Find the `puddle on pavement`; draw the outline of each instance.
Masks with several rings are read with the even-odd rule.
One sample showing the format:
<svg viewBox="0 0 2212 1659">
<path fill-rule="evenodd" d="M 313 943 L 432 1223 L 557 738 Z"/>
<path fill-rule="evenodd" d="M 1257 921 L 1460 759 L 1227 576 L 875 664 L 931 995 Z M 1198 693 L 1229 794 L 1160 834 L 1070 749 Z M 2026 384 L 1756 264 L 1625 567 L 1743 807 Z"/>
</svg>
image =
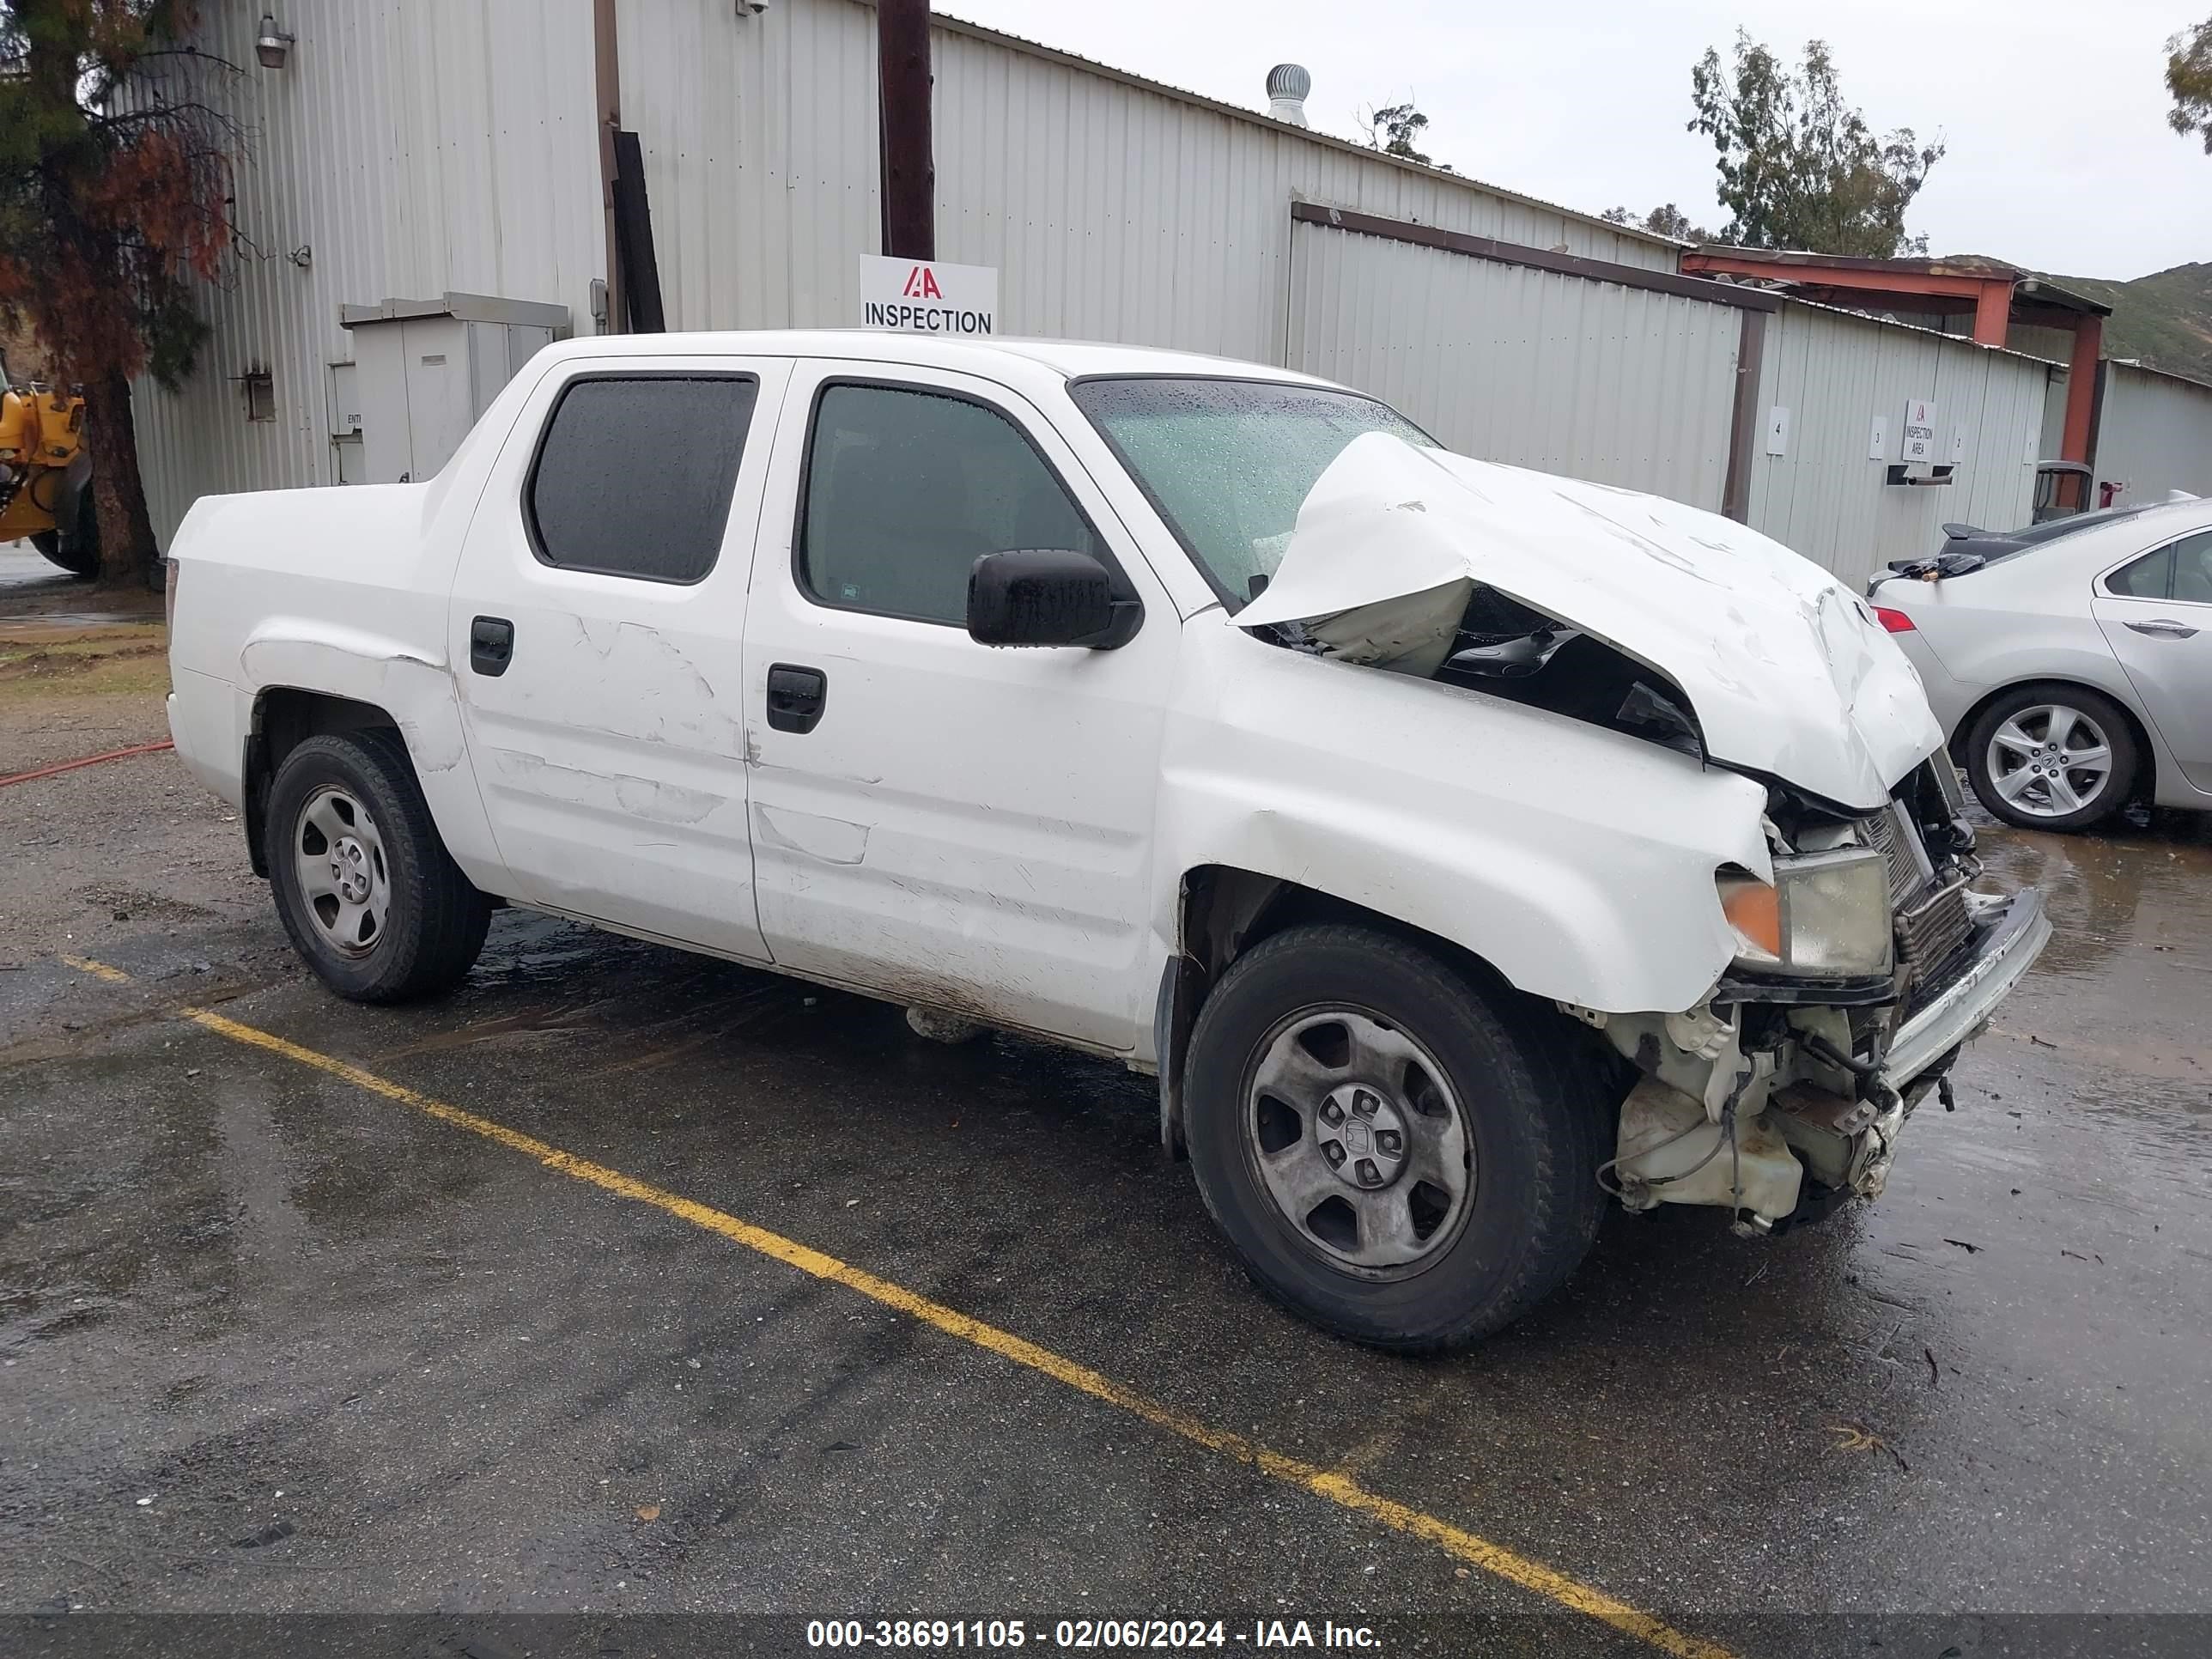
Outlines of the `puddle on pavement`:
<svg viewBox="0 0 2212 1659">
<path fill-rule="evenodd" d="M 2194 1115 L 2212 1103 L 2212 816 L 2159 811 L 2092 835 L 2060 835 L 2018 830 L 1984 818 L 1977 829 L 1990 886 L 2008 890 L 2030 884 L 2040 890 L 2055 928 L 2051 942 L 2014 997 L 1997 1015 L 1992 1035 L 2028 1047 L 2049 1046 L 2075 1064 L 2202 1088 L 2193 1097 L 2185 1086 L 2174 1097 Z M 2116 1094 L 2130 1092 L 2124 1076 L 2114 1081 Z"/>
</svg>

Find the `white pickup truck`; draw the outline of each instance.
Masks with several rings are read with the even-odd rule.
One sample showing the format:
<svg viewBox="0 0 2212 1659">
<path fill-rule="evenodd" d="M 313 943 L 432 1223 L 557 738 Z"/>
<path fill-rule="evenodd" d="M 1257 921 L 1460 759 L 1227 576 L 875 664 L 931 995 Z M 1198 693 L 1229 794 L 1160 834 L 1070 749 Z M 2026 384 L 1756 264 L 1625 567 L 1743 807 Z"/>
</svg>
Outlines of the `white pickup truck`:
<svg viewBox="0 0 2212 1659">
<path fill-rule="evenodd" d="M 1856 594 L 1738 524 L 1668 501 L 1455 457 L 1370 398 L 1278 368 L 1107 345 L 796 332 L 618 337 L 556 345 L 524 368 L 432 481 L 203 499 L 173 548 L 170 721 L 179 755 L 243 816 L 250 853 L 300 953 L 339 995 L 381 1002 L 440 992 L 469 972 L 497 904 L 526 907 L 895 1000 L 926 1033 L 1018 1030 L 1158 1073 L 1164 1143 L 1189 1158 L 1210 1209 L 1260 1285 L 1327 1328 L 1378 1346 L 1431 1350 L 1491 1333 L 1561 1284 L 1583 1258 L 1608 1201 L 1714 1205 L 1751 1234 L 1881 1191 L 1901 1125 L 2049 938 L 2035 894 L 1981 895 L 1956 776 L 1913 672 Z"/>
</svg>

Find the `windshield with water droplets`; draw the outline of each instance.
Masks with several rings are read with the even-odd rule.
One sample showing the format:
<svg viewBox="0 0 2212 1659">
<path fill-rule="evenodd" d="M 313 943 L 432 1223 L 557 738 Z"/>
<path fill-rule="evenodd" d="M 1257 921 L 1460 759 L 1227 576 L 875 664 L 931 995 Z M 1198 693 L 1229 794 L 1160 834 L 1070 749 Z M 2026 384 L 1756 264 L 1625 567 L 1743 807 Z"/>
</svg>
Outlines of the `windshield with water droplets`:
<svg viewBox="0 0 2212 1659">
<path fill-rule="evenodd" d="M 1198 378 L 1133 377 L 1083 380 L 1069 388 L 1073 399 L 1102 433 L 1232 611 L 1255 598 L 1280 562 L 1301 505 L 1322 473 L 1355 437 L 1380 431 L 1430 447 L 1435 441 L 1385 404 L 1350 392 L 1290 383 Z"/>
</svg>

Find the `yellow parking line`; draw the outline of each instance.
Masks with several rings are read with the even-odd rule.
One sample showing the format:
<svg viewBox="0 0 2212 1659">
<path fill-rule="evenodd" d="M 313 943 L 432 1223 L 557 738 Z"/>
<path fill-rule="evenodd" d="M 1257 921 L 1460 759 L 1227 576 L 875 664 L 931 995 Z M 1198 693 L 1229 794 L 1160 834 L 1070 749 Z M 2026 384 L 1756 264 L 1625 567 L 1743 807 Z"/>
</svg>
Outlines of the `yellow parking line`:
<svg viewBox="0 0 2212 1659">
<path fill-rule="evenodd" d="M 66 965 L 109 983 L 129 983 L 131 976 L 124 971 L 106 964 L 71 956 L 64 956 L 60 958 Z"/>
<path fill-rule="evenodd" d="M 1139 1394 L 1095 1370 L 787 1237 L 596 1163 L 333 1057 L 204 1009 L 184 1008 L 183 1016 L 231 1040 L 283 1056 L 527 1156 L 558 1172 L 653 1207 L 822 1280 L 832 1282 L 1137 1417 L 1151 1425 L 1432 1545 L 1453 1557 L 1622 1632 L 1679 1659 L 1735 1659 L 1727 1649 L 1682 1632 L 1559 1570 L 1420 1510 L 1366 1491 L 1348 1475 L 1296 1459 Z M 127 973 L 94 962 L 64 957 L 70 965 L 111 982 L 129 982 Z"/>
</svg>

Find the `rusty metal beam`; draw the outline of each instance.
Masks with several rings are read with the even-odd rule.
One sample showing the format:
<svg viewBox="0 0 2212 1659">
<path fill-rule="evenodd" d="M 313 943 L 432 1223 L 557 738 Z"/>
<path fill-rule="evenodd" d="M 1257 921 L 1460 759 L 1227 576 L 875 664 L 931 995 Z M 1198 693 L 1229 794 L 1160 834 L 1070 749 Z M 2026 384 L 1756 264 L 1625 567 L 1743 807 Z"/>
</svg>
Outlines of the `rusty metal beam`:
<svg viewBox="0 0 2212 1659">
<path fill-rule="evenodd" d="M 1784 299 L 1774 293 L 1742 285 L 1710 281 L 1560 252 L 1310 203 L 1297 202 L 1291 204 L 1293 220 L 1498 262 L 1539 269 L 1636 289 L 1684 296 L 1732 307 L 1771 313 L 1781 309 Z"/>
<path fill-rule="evenodd" d="M 880 250 L 887 256 L 919 259 L 935 258 L 930 18 L 927 0 L 877 0 L 882 225 Z"/>
<path fill-rule="evenodd" d="M 600 189 L 604 216 L 607 325 L 609 332 L 621 332 L 624 327 L 615 199 L 615 134 L 620 125 L 619 76 L 616 0 L 593 0 L 593 52 Z"/>
<path fill-rule="evenodd" d="M 1742 310 L 1722 514 L 1741 523 L 1748 523 L 1750 485 L 1757 437 L 1764 424 L 1759 404 L 1768 312 L 1747 308 Z"/>
</svg>

